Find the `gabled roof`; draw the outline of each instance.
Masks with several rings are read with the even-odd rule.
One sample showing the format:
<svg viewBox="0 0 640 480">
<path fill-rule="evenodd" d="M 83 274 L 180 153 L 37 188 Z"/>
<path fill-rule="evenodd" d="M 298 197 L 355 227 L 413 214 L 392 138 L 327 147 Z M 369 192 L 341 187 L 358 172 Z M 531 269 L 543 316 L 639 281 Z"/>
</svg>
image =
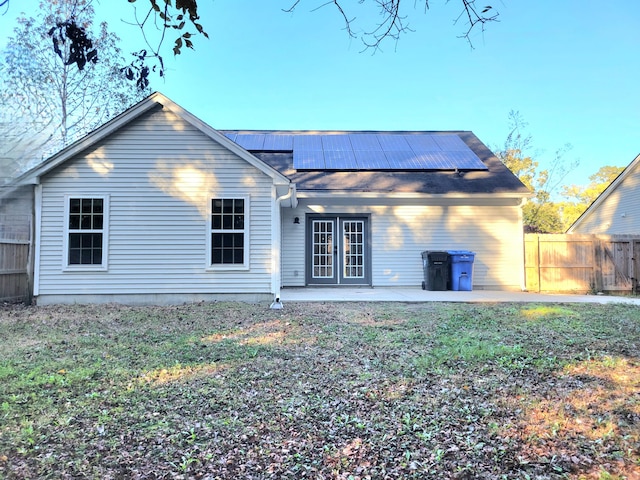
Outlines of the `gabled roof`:
<svg viewBox="0 0 640 480">
<path fill-rule="evenodd" d="M 216 130 L 160 93 L 155 92 L 121 114 L 47 159 L 42 163 L 19 177 L 13 184 L 38 183 L 40 177 L 124 127 L 144 114 L 155 109 L 167 109 L 209 137 L 237 155 L 273 179 L 277 185 L 288 185 L 291 181 L 270 166 L 257 158 Z"/>
<path fill-rule="evenodd" d="M 640 155 L 638 155 L 594 201 L 590 205 L 567 230 L 567 233 L 574 233 L 575 229 L 579 228 L 582 223 L 586 222 L 591 215 L 600 208 L 600 207 L 614 191 L 619 188 L 626 178 L 633 174 L 636 170 L 640 168 Z"/>
<path fill-rule="evenodd" d="M 243 144 L 251 153 L 276 169 L 296 184 L 298 196 L 374 196 L 378 195 L 393 196 L 465 196 L 472 195 L 487 196 L 526 197 L 532 194 L 509 169 L 470 131 L 433 131 L 417 132 L 395 131 L 360 132 L 348 131 L 257 131 L 223 130 L 225 135 Z M 415 148 L 416 144 L 445 146 L 438 149 L 432 146 Z M 377 157 L 375 163 L 368 159 L 367 155 Z M 295 150 L 301 143 L 302 155 Z M 368 146 L 366 152 L 361 145 Z M 398 148 L 399 143 L 407 146 Z M 365 163 L 359 163 L 361 157 Z"/>
<path fill-rule="evenodd" d="M 39 182 L 42 176 L 154 109 L 167 109 L 273 179 L 276 186 L 294 186 L 300 196 L 412 196 L 494 196 L 520 198 L 530 196 L 530 192 L 519 180 L 471 131 L 383 132 L 323 131 L 247 131 L 214 129 L 160 93 L 156 92 L 24 174 L 12 184 L 19 185 Z M 296 145 L 306 146 L 300 155 Z M 315 145 L 323 144 L 319 153 Z"/>
</svg>

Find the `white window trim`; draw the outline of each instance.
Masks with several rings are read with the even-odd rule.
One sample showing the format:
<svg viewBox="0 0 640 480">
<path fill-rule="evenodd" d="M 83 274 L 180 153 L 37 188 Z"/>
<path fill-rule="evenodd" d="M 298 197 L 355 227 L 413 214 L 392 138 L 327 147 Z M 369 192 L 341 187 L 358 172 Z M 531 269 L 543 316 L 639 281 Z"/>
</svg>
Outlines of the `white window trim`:
<svg viewBox="0 0 640 480">
<path fill-rule="evenodd" d="M 107 194 L 100 194 L 88 193 L 86 194 L 81 194 L 65 195 L 64 217 L 63 256 L 62 270 L 66 272 L 108 271 L 108 252 L 109 228 L 110 196 Z M 70 203 L 71 199 L 103 199 L 103 228 L 99 231 L 103 234 L 102 243 L 102 264 L 98 265 L 69 265 L 69 236 L 70 232 L 69 227 Z M 94 232 L 98 232 L 93 230 L 86 230 L 87 233 Z"/>
<path fill-rule="evenodd" d="M 250 270 L 250 196 L 244 195 L 217 195 L 211 196 L 208 200 L 208 205 L 206 245 L 207 251 L 206 256 L 207 260 L 206 271 L 245 271 Z M 240 233 L 242 232 L 244 236 L 244 241 L 243 264 L 226 264 L 216 265 L 212 264 L 212 233 Z M 243 230 L 217 230 L 213 231 L 211 219 L 212 215 L 212 210 L 211 206 L 214 199 L 232 200 L 244 200 L 244 206 L 245 214 Z"/>
</svg>

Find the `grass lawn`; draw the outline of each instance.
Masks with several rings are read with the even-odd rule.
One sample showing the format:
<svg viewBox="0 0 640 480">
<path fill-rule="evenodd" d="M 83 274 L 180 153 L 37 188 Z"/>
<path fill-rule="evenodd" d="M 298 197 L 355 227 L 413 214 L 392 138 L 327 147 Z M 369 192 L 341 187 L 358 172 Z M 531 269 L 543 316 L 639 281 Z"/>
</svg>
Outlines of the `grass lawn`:
<svg viewBox="0 0 640 480">
<path fill-rule="evenodd" d="M 452 478 L 465 479 L 640 479 L 640 307 L 625 305 L 557 304 L 397 304 L 393 303 L 287 304 L 284 310 L 269 310 L 267 306 L 232 303 L 206 303 L 167 307 L 86 306 L 0 307 L 0 478 L 59 478 L 354 479 Z"/>
</svg>

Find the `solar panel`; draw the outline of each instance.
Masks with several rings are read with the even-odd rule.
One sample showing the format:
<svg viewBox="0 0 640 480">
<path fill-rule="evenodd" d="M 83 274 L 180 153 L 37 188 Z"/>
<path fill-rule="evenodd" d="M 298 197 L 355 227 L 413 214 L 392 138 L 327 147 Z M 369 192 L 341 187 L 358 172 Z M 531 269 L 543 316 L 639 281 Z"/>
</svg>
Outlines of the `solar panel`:
<svg viewBox="0 0 640 480">
<path fill-rule="evenodd" d="M 477 170 L 482 169 L 486 170 L 487 168 L 473 152 L 470 151 L 466 152 L 463 151 L 459 152 L 448 152 L 454 163 L 456 168 L 460 169 L 469 170 Z"/>
<path fill-rule="evenodd" d="M 412 151 L 395 151 L 390 154 L 390 152 L 386 152 L 391 169 L 403 170 L 407 169 L 409 170 L 424 169 L 426 168 L 424 163 L 420 162 L 420 158 Z"/>
<path fill-rule="evenodd" d="M 226 132 L 226 136 L 247 150 L 256 151 L 292 151 L 294 168 L 300 170 L 450 170 L 456 169 L 471 170 L 487 170 L 486 166 L 461 138 L 458 134 L 438 133 L 263 133 L 248 133 Z"/>
<path fill-rule="evenodd" d="M 407 142 L 412 150 L 416 152 L 427 152 L 440 151 L 441 149 L 434 139 L 434 135 L 419 135 L 405 135 L 404 138 Z"/>
<path fill-rule="evenodd" d="M 265 139 L 265 134 L 237 134 L 235 142 L 246 150 L 262 150 L 264 145 Z"/>
<path fill-rule="evenodd" d="M 295 169 L 302 170 L 322 170 L 326 169 L 321 137 L 317 135 L 302 134 L 293 136 L 293 165 Z"/>
<path fill-rule="evenodd" d="M 416 153 L 417 160 L 423 169 L 427 169 L 450 170 L 455 169 L 455 165 L 443 152 L 437 151 L 425 151 L 427 152 Z"/>
<path fill-rule="evenodd" d="M 450 152 L 451 151 L 470 151 L 469 147 L 466 144 L 458 135 L 433 135 L 433 140 L 437 143 L 441 150 Z"/>
<path fill-rule="evenodd" d="M 360 134 L 349 134 L 350 141 L 352 146 L 354 150 L 377 151 L 381 151 L 381 146 L 378 140 L 379 135 L 375 134 L 369 134 L 364 133 Z"/>
<path fill-rule="evenodd" d="M 324 151 L 324 160 L 326 169 L 337 170 L 354 170 L 359 168 L 355 158 L 354 152 L 352 150 L 334 151 L 330 150 L 328 151 Z"/>
<path fill-rule="evenodd" d="M 354 150 L 354 153 L 358 168 L 365 170 L 378 170 L 376 169 L 385 170 L 390 169 L 390 166 L 385 154 L 380 150 Z"/>
<path fill-rule="evenodd" d="M 265 151 L 293 151 L 293 135 L 287 134 L 266 134 L 265 137 L 264 145 L 263 147 Z"/>
<path fill-rule="evenodd" d="M 323 151 L 354 151 L 350 140 L 350 135 L 323 135 L 321 136 Z"/>
<path fill-rule="evenodd" d="M 296 170 L 325 170 L 324 153 L 321 151 L 299 151 L 294 149 L 293 156 L 293 165 Z"/>
<path fill-rule="evenodd" d="M 298 150 L 305 151 L 322 151 L 322 140 L 320 135 L 301 134 L 303 135 L 295 135 L 293 138 L 293 147 L 294 151 Z"/>
<path fill-rule="evenodd" d="M 378 140 L 381 146 L 383 151 L 387 152 L 406 151 L 411 151 L 411 148 L 406 140 L 403 135 L 398 135 L 391 134 L 387 135 L 379 135 Z"/>
</svg>

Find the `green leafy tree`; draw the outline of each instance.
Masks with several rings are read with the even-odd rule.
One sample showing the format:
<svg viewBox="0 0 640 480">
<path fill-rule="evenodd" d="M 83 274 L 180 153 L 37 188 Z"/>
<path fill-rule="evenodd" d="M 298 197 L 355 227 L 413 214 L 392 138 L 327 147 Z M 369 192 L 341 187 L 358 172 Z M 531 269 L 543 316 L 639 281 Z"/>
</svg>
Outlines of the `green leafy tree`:
<svg viewBox="0 0 640 480">
<path fill-rule="evenodd" d="M 594 174 L 589 177 L 590 183 L 586 186 L 571 184 L 573 185 L 563 187 L 561 194 L 568 201 L 560 202 L 559 205 L 561 214 L 563 230 L 568 229 L 577 219 L 620 174 L 624 169 L 624 167 L 608 166 L 602 167 Z"/>
<path fill-rule="evenodd" d="M 497 156 L 534 194 L 533 198 L 528 200 L 523 207 L 523 220 L 526 231 L 544 233 L 561 233 L 563 226 L 559 206 L 552 201 L 552 196 L 560 187 L 562 182 L 569 172 L 577 167 L 577 162 L 568 165 L 563 158 L 572 146 L 568 144 L 556 151 L 553 159 L 550 164 L 550 168 L 541 170 L 539 163 L 529 152 L 532 147 L 532 138 L 525 131 L 527 125 L 518 111 L 510 111 L 509 116 L 509 123 L 510 131 L 503 147 L 495 152 Z"/>
<path fill-rule="evenodd" d="M 5 140 L 0 148 L 0 157 L 3 170 L 16 173 L 32 166 L 46 156 L 70 143 L 124 110 L 148 92 L 137 89 L 123 77 L 120 70 L 123 60 L 116 36 L 108 31 L 107 23 L 103 23 L 93 32 L 94 9 L 87 0 L 50 0 L 40 2 L 40 13 L 36 18 L 21 16 L 0 58 L 0 133 Z M 90 32 L 93 40 L 86 39 L 82 53 L 68 40 L 67 35 L 83 35 L 71 27 L 68 19 L 73 19 L 73 24 L 81 28 L 82 32 Z"/>
<path fill-rule="evenodd" d="M 588 206 L 622 173 L 625 167 L 609 166 L 602 167 L 594 174 L 589 177 L 590 183 L 586 186 L 576 185 L 564 186 L 561 193 L 563 197 L 572 200 L 576 203 Z"/>
</svg>

